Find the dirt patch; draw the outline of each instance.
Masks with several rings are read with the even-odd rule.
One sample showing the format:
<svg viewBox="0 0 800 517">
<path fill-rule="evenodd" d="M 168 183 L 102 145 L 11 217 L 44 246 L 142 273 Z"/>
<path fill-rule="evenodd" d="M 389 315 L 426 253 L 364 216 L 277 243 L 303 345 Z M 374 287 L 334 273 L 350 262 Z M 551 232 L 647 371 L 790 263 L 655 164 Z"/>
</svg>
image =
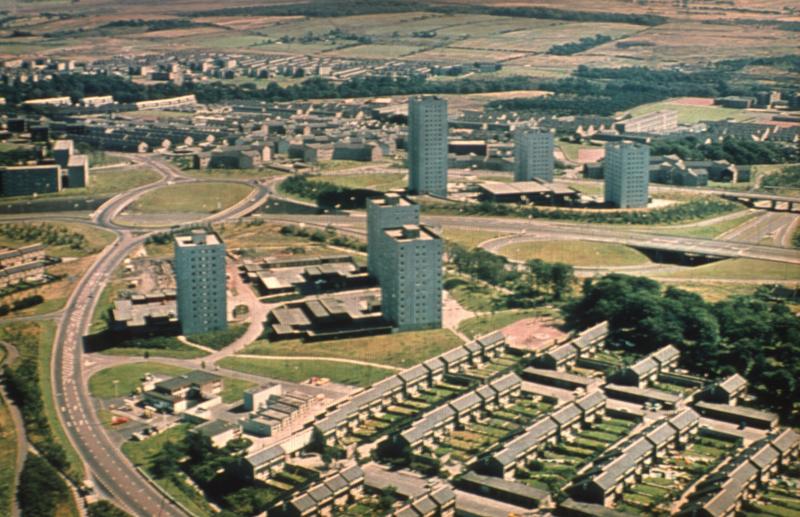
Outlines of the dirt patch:
<svg viewBox="0 0 800 517">
<path fill-rule="evenodd" d="M 538 353 L 556 344 L 566 341 L 568 334 L 555 327 L 552 320 L 548 318 L 526 318 L 511 324 L 501 329 L 510 347 L 525 352 L 531 352 Z"/>
</svg>

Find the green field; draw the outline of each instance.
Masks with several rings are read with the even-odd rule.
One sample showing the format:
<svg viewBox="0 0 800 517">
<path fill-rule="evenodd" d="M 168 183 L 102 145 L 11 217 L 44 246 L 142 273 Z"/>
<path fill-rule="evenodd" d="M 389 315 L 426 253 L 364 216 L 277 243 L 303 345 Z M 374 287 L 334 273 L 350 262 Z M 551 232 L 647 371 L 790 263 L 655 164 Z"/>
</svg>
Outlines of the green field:
<svg viewBox="0 0 800 517">
<path fill-rule="evenodd" d="M 642 265 L 651 262 L 644 254 L 632 248 L 620 244 L 608 243 L 562 240 L 555 241 L 534 241 L 507 245 L 500 249 L 500 254 L 510 259 L 523 261 L 537 258 L 549 262 L 560 262 L 579 267 L 613 267 Z"/>
<path fill-rule="evenodd" d="M 663 110 L 672 110 L 678 112 L 678 124 L 691 124 L 706 120 L 722 120 L 730 118 L 739 121 L 743 121 L 754 117 L 745 110 L 726 108 L 715 106 L 697 106 L 678 104 L 668 101 L 664 101 L 636 107 L 629 112 L 632 116 L 636 116 Z"/>
<path fill-rule="evenodd" d="M 180 359 L 192 359 L 202 357 L 209 354 L 200 349 L 185 345 L 183 345 L 177 349 L 133 347 L 111 347 L 98 352 L 105 355 L 118 356 L 123 356 L 144 358 L 146 353 L 150 357 L 160 357 Z"/>
<path fill-rule="evenodd" d="M 507 233 L 478 230 L 470 230 L 458 228 L 445 227 L 442 232 L 442 236 L 445 240 L 462 246 L 469 249 L 477 247 L 480 243 L 506 234 Z"/>
<path fill-rule="evenodd" d="M 90 173 L 90 180 L 89 187 L 85 189 L 64 190 L 63 194 L 80 194 L 84 190 L 86 195 L 100 195 L 109 194 L 127 191 L 133 188 L 155 182 L 160 179 L 160 175 L 152 170 L 132 168 L 130 169 L 115 169 L 104 170 Z"/>
<path fill-rule="evenodd" d="M 122 450 L 135 466 L 139 467 L 146 471 L 152 476 L 149 469 L 155 456 L 159 453 L 167 442 L 179 443 L 184 440 L 189 428 L 188 424 L 181 424 L 160 434 L 140 442 L 128 441 L 122 445 Z M 164 478 L 155 478 L 156 482 L 168 493 L 182 504 L 192 515 L 200 517 L 211 517 L 214 513 L 203 496 L 193 488 L 184 483 L 185 474 L 180 473 L 174 477 Z"/>
<path fill-rule="evenodd" d="M 478 337 L 499 329 L 523 319 L 533 317 L 540 317 L 546 315 L 552 315 L 553 309 L 544 308 L 533 310 L 510 310 L 497 312 L 493 314 L 480 315 L 463 321 L 459 324 L 458 330 L 471 338 Z"/>
<path fill-rule="evenodd" d="M 744 280 L 756 280 L 786 282 L 798 282 L 800 278 L 800 265 L 753 259 L 726 259 L 717 262 L 663 275 L 664 278 L 699 279 Z"/>
<path fill-rule="evenodd" d="M 248 358 L 229 357 L 220 360 L 217 364 L 221 367 L 246 373 L 292 382 L 301 382 L 315 376 L 328 378 L 334 382 L 366 387 L 392 374 L 390 370 L 350 364 L 319 360 L 310 361 L 296 360 L 260 360 Z"/>
<path fill-rule="evenodd" d="M 138 388 L 142 379 L 146 373 L 175 376 L 187 373 L 188 369 L 156 362 L 147 361 L 127 364 L 116 366 L 99 371 L 89 378 L 89 392 L 95 397 L 102 399 L 109 399 L 114 398 L 115 393 L 113 380 L 119 381 L 116 392 L 118 396 L 125 396 Z M 243 391 L 253 386 L 254 383 L 244 380 L 224 377 L 223 382 L 223 390 L 221 394 L 223 402 L 228 403 L 241 399 Z"/>
<path fill-rule="evenodd" d="M 182 172 L 184 175 L 200 179 L 262 179 L 284 175 L 287 173 L 273 169 L 265 168 L 263 169 L 184 169 Z"/>
<path fill-rule="evenodd" d="M 481 312 L 488 312 L 494 309 L 501 309 L 505 307 L 505 300 L 506 296 L 498 290 L 488 285 L 475 280 L 464 277 L 446 277 L 444 283 L 445 287 L 461 306 L 470 311 Z"/>
<path fill-rule="evenodd" d="M 649 232 L 689 237 L 709 239 L 713 239 L 724 233 L 745 223 L 755 217 L 763 215 L 765 212 L 752 212 L 746 211 L 732 218 L 723 220 L 712 224 L 702 225 L 694 225 L 680 228 L 658 227 L 649 227 Z"/>
<path fill-rule="evenodd" d="M 359 188 L 370 189 L 380 191 L 386 191 L 398 188 L 404 188 L 407 182 L 405 174 L 395 173 L 371 174 L 334 175 L 323 176 L 321 180 L 348 188 Z"/>
<path fill-rule="evenodd" d="M 242 184 L 193 183 L 182 185 L 170 185 L 147 193 L 137 200 L 129 207 L 128 212 L 141 214 L 156 213 L 202 213 L 209 214 L 218 212 L 230 207 L 242 200 L 252 191 L 251 187 Z"/>
<path fill-rule="evenodd" d="M 405 332 L 360 338 L 304 343 L 298 340 L 274 342 L 258 341 L 245 348 L 242 353 L 278 356 L 298 356 L 331 357 L 357 360 L 400 367 L 409 367 L 457 346 L 461 344 L 461 340 L 448 329 L 438 329 L 426 331 Z"/>
<path fill-rule="evenodd" d="M 112 367 L 100 371 L 91 376 L 89 380 L 89 391 L 95 397 L 103 399 L 110 399 L 114 397 L 115 392 L 113 380 L 118 380 L 116 392 L 118 396 L 125 396 L 134 391 L 140 386 L 143 377 L 147 373 L 176 376 L 188 372 L 188 369 L 156 362 L 137 362 Z"/>
</svg>

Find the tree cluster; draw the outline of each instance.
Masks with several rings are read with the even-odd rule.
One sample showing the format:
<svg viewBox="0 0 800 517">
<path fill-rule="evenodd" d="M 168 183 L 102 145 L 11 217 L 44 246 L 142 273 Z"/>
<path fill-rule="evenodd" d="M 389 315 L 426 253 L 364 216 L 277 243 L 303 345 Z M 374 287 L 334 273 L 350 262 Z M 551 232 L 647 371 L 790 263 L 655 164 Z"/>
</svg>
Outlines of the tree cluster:
<svg viewBox="0 0 800 517">
<path fill-rule="evenodd" d="M 33 295 L 13 301 L 11 305 L 5 304 L 0 305 L 0 316 L 4 316 L 12 312 L 35 306 L 44 302 L 44 298 L 40 295 Z"/>
<path fill-rule="evenodd" d="M 449 243 L 447 247 L 448 260 L 458 271 L 495 286 L 503 288 L 510 292 L 505 304 L 508 307 L 529 307 L 544 299 L 561 301 L 570 294 L 575 283 L 574 269 L 571 265 L 562 263 L 551 263 L 536 259 L 530 260 L 520 267 L 512 267 L 506 258 L 479 248 L 468 249 L 455 243 Z"/>
<path fill-rule="evenodd" d="M 713 97 L 735 93 L 718 74 L 710 70 L 690 73 L 673 70 L 656 70 L 645 67 L 627 67 L 618 69 L 590 68 L 581 64 L 571 77 L 540 84 L 538 88 L 554 92 L 552 96 L 493 101 L 487 105 L 491 108 L 530 111 L 538 113 L 560 115 L 582 115 L 591 114 L 609 116 L 642 104 L 660 101 L 672 97 L 690 96 Z"/>
<path fill-rule="evenodd" d="M 59 506 L 68 503 L 70 496 L 67 485 L 49 463 L 37 455 L 29 454 L 26 459 L 20 477 L 20 481 L 17 493 L 17 499 L 20 507 L 21 513 L 27 517 L 51 517 L 57 514 L 56 511 Z M 13 468 L 9 464 L 6 468 Z"/>
<path fill-rule="evenodd" d="M 489 202 L 475 203 L 432 203 L 425 208 L 431 212 L 440 213 L 457 213 L 461 215 L 478 215 L 511 216 L 610 224 L 672 224 L 708 218 L 733 211 L 740 207 L 735 203 L 713 197 L 703 197 L 683 203 L 655 209 L 638 211 L 598 210 L 587 211 L 572 209 L 544 209 L 533 206 L 524 206 Z"/>
<path fill-rule="evenodd" d="M 740 165 L 790 163 L 800 161 L 800 153 L 796 145 L 776 142 L 758 142 L 736 138 L 726 138 L 722 143 L 704 143 L 696 137 L 690 136 L 676 139 L 672 138 L 656 139 L 651 146 L 651 155 L 662 155 L 675 154 L 685 160 L 726 160 L 731 163 Z"/>
<path fill-rule="evenodd" d="M 240 480 L 238 473 L 240 462 L 250 444 L 246 439 L 233 440 L 224 448 L 218 449 L 213 446 L 209 438 L 199 433 L 189 432 L 181 442 L 167 442 L 153 458 L 149 469 L 152 475 L 160 479 L 172 479 L 177 486 L 192 490 L 181 478 L 182 473 L 188 476 L 203 490 L 206 496 L 222 505 L 226 510 L 236 515 L 254 515 L 267 509 L 275 499 L 275 492 L 259 482 L 246 483 Z"/>
<path fill-rule="evenodd" d="M 416 1 L 389 0 L 378 2 L 367 0 L 316 0 L 312 2 L 264 6 L 236 7 L 194 12 L 188 15 L 196 17 L 217 16 L 287 16 L 334 17 L 388 13 L 415 12 L 435 12 L 454 15 L 463 14 L 481 14 L 486 15 L 574 21 L 611 22 L 627 23 L 652 26 L 666 23 L 666 18 L 657 15 L 578 11 L 541 7 L 496 7 L 477 5 L 456 4 L 450 5 L 437 5 Z"/>
<path fill-rule="evenodd" d="M 782 171 L 765 175 L 761 179 L 761 188 L 770 189 L 783 188 L 800 189 L 800 165 L 793 165 L 785 168 Z"/>
<path fill-rule="evenodd" d="M 612 37 L 600 34 L 598 34 L 593 37 L 583 37 L 577 42 L 567 43 L 553 46 L 548 49 L 547 54 L 554 55 L 573 55 L 603 44 L 612 41 Z"/>
<path fill-rule="evenodd" d="M 583 328 L 607 319 L 610 323 L 610 342 L 645 354 L 669 343 L 681 349 L 681 364 L 694 373 L 719 378 L 738 372 L 748 380 L 752 391 L 764 404 L 773 408 L 786 420 L 795 421 L 800 414 L 796 403 L 800 398 L 800 321 L 785 303 L 767 297 L 760 291 L 752 296 L 737 296 L 712 304 L 703 300 L 699 295 L 672 287 L 664 288 L 655 280 L 612 273 L 596 281 L 588 280 L 584 283 L 583 296 L 564 306 L 566 322 L 574 328 Z"/>
<path fill-rule="evenodd" d="M 286 192 L 307 199 L 314 200 L 319 207 L 325 209 L 348 209 L 365 208 L 367 199 L 381 195 L 377 191 L 366 189 L 355 189 L 344 187 L 326 181 L 309 180 L 304 176 L 291 176 L 281 183 L 280 188 Z"/>
<path fill-rule="evenodd" d="M 41 455 L 55 468 L 62 472 L 67 473 L 70 466 L 65 452 L 62 446 L 56 442 L 44 409 L 43 396 L 41 390 L 37 360 L 36 355 L 23 355 L 18 364 L 13 368 L 6 365 L 3 372 L 3 378 L 10 397 L 14 400 L 15 404 L 20 408 L 29 440 L 33 443 Z M 25 333 L 7 328 L 7 341 L 15 343 L 18 348 L 34 350 L 38 348 L 33 337 Z"/>
<path fill-rule="evenodd" d="M 66 228 L 47 223 L 35 224 L 23 223 L 21 224 L 9 224 L 0 226 L 0 235 L 1 235 L 13 240 L 27 242 L 41 242 L 48 245 L 61 246 L 68 246 L 74 250 L 82 250 L 86 248 L 88 244 L 86 237 L 80 233 L 70 231 Z"/>
<path fill-rule="evenodd" d="M 185 83 L 179 86 L 171 83 L 142 85 L 115 75 L 56 74 L 49 80 L 30 83 L 0 84 L 0 96 L 4 96 L 9 104 L 17 104 L 27 99 L 58 96 L 70 96 L 74 102 L 86 96 L 97 95 L 113 95 L 115 100 L 124 104 L 143 100 L 164 98 L 190 94 L 195 94 L 201 103 L 214 103 L 229 100 L 256 100 L 270 102 L 315 98 L 342 98 L 416 94 L 475 93 L 529 89 L 534 89 L 537 83 L 530 77 L 483 78 L 479 79 L 467 78 L 449 81 L 429 81 L 423 76 L 402 76 L 398 77 L 374 76 L 359 77 L 338 83 L 319 77 L 312 77 L 300 83 L 284 87 L 273 81 L 264 88 L 259 88 L 253 83 L 235 85 L 218 82 L 204 83 Z"/>
<path fill-rule="evenodd" d="M 293 225 L 282 226 L 280 230 L 281 235 L 304 237 L 314 242 L 329 244 L 335 246 L 343 247 L 363 252 L 366 252 L 366 244 L 356 239 L 338 234 L 335 230 L 331 229 L 321 230 L 310 230 L 306 228 Z"/>
</svg>

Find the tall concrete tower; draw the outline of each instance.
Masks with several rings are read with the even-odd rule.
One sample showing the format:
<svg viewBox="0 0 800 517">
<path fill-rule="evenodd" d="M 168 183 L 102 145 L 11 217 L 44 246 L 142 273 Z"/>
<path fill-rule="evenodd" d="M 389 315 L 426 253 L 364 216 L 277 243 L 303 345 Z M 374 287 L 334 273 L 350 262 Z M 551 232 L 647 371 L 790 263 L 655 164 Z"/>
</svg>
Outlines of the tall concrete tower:
<svg viewBox="0 0 800 517">
<path fill-rule="evenodd" d="M 368 264 L 369 273 L 380 281 L 380 270 L 379 265 L 383 260 L 382 256 L 387 248 L 386 237 L 383 231 L 393 228 L 399 228 L 407 224 L 419 224 L 419 216 L 420 212 L 419 205 L 396 193 L 389 192 L 382 198 L 367 199 L 367 224 L 368 238 L 367 242 Z"/>
<path fill-rule="evenodd" d="M 443 244 L 441 238 L 425 226 L 409 224 L 398 228 L 385 230 L 386 241 L 386 250 L 379 265 L 380 271 L 382 302 L 382 310 L 385 318 L 390 321 L 402 331 L 436 328 L 440 328 L 442 324 L 442 262 Z"/>
<path fill-rule="evenodd" d="M 554 140 L 552 131 L 536 128 L 523 127 L 516 130 L 515 135 L 514 162 L 514 181 L 531 181 L 535 179 L 552 182 L 554 173 Z"/>
<path fill-rule="evenodd" d="M 187 335 L 225 329 L 227 324 L 225 247 L 218 235 L 196 228 L 188 235 L 175 237 L 174 245 L 175 257 L 174 265 L 176 277 L 178 314 L 183 334 Z"/>
<path fill-rule="evenodd" d="M 604 169 L 604 198 L 606 203 L 610 203 L 619 208 L 643 208 L 647 206 L 649 197 L 648 191 L 649 185 L 649 166 L 650 154 L 648 145 L 629 142 L 607 144 L 605 148 Z"/>
<path fill-rule="evenodd" d="M 437 97 L 426 96 L 410 98 L 408 110 L 408 132 L 409 192 L 416 194 L 429 194 L 446 197 L 447 193 L 447 174 L 448 134 L 447 101 Z"/>
</svg>

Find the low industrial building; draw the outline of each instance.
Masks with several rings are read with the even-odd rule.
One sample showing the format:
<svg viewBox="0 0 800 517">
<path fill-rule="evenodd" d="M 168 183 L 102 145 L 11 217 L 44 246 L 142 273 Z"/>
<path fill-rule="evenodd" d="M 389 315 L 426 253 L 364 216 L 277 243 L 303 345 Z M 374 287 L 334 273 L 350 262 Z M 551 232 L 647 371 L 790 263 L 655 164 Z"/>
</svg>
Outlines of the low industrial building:
<svg viewBox="0 0 800 517">
<path fill-rule="evenodd" d="M 272 311 L 268 316 L 266 324 L 268 336 L 272 339 L 301 339 L 309 341 L 372 335 L 390 332 L 392 325 L 384 319 L 377 293 L 361 293 L 350 296 L 340 295 L 336 297 L 320 297 L 297 302 L 290 302 Z"/>
<path fill-rule="evenodd" d="M 201 370 L 195 370 L 182 375 L 160 381 L 148 381 L 143 386 L 143 398 L 145 405 L 151 406 L 157 410 L 167 411 L 173 413 L 181 413 L 194 406 L 204 401 L 219 396 L 223 388 L 223 381 L 221 377 Z"/>
<path fill-rule="evenodd" d="M 366 268 L 356 264 L 350 255 L 331 255 L 316 257 L 296 257 L 284 258 L 270 257 L 255 263 L 246 263 L 242 267 L 246 280 L 254 284 L 262 295 L 270 295 L 294 293 L 301 295 L 319 294 L 329 292 L 369 287 L 373 285 Z"/>
<path fill-rule="evenodd" d="M 172 289 L 166 289 L 143 294 L 135 294 L 115 300 L 111 313 L 110 329 L 115 332 L 134 335 L 153 334 L 175 334 L 180 332 L 180 326 L 177 311 L 176 292 Z"/>
<path fill-rule="evenodd" d="M 574 189 L 557 184 L 534 180 L 532 181 L 518 181 L 509 183 L 486 181 L 479 184 L 479 200 L 500 203 L 529 203 L 537 205 L 558 206 L 570 206 L 577 203 L 580 198 L 580 193 Z"/>
</svg>

